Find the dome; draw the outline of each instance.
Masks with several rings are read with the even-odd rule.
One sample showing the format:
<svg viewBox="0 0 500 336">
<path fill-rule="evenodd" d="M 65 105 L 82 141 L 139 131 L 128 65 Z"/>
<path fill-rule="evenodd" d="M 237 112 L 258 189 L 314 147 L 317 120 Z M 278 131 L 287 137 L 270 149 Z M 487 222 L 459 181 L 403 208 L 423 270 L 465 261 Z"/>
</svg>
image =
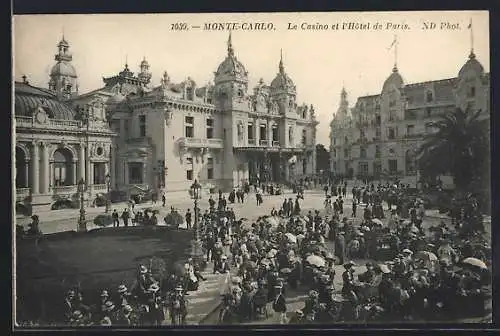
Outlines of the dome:
<svg viewBox="0 0 500 336">
<path fill-rule="evenodd" d="M 398 71 L 397 67 L 395 66 L 392 71 L 391 75 L 388 77 L 384 83 L 383 87 L 384 89 L 388 87 L 386 86 L 393 85 L 397 88 L 400 89 L 404 87 L 404 81 L 402 77 Z"/>
<path fill-rule="evenodd" d="M 50 76 L 67 76 L 75 78 L 77 77 L 75 67 L 74 69 L 73 65 L 67 62 L 57 62 L 52 68 L 50 74 Z"/>
<path fill-rule="evenodd" d="M 470 71 L 474 72 L 478 74 L 482 74 L 484 71 L 484 69 L 480 62 L 476 59 L 475 55 L 472 51 L 467 61 L 460 70 L 459 73 L 459 77 L 462 77 L 466 72 Z"/>
<path fill-rule="evenodd" d="M 230 32 L 227 44 L 228 44 L 227 55 L 223 62 L 219 65 L 215 74 L 216 82 L 226 78 L 229 79 L 238 79 L 244 81 L 248 81 L 247 75 L 248 73 L 245 68 L 243 64 L 236 58 L 232 44 L 231 36 L 231 32 Z"/>
<path fill-rule="evenodd" d="M 295 87 L 294 83 L 290 77 L 285 73 L 278 73 L 276 77 L 273 80 L 270 85 L 272 89 L 279 89 L 283 90 L 290 89 L 295 89 Z"/>
<path fill-rule="evenodd" d="M 36 108 L 42 107 L 49 116 L 50 118 L 64 120 L 75 120 L 76 112 L 68 105 L 58 100 L 54 93 L 45 89 L 35 87 L 25 83 L 15 82 L 15 116 L 24 116 L 29 117 L 33 116 L 33 113 Z"/>
<path fill-rule="evenodd" d="M 283 63 L 283 59 L 282 54 L 280 59 L 279 66 L 279 71 L 275 78 L 271 82 L 270 86 L 273 91 L 280 90 L 291 91 L 295 91 L 295 85 L 291 78 L 286 74 Z"/>
<path fill-rule="evenodd" d="M 245 77 L 246 77 L 247 73 L 246 69 L 245 68 L 241 62 L 237 60 L 235 56 L 234 55 L 232 56 L 228 56 L 219 66 L 216 73 L 216 76 L 231 74 L 234 75 L 239 75 Z"/>
</svg>

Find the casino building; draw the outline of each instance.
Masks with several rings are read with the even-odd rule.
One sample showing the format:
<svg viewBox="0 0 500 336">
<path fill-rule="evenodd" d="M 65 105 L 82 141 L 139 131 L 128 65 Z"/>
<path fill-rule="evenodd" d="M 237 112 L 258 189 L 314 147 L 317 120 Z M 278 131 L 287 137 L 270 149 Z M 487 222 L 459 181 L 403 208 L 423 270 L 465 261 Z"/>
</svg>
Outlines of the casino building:
<svg viewBox="0 0 500 336">
<path fill-rule="evenodd" d="M 429 122 L 438 120 L 440 115 L 457 107 L 482 110 L 481 118 L 490 118 L 490 77 L 476 57 L 472 50 L 467 60 L 460 69 L 457 77 L 410 84 L 406 84 L 396 64 L 382 86 L 381 93 L 357 98 L 356 102 L 352 108 L 349 107 L 346 90 L 342 88 L 340 105 L 330 124 L 330 141 L 331 169 L 335 174 L 345 176 L 381 178 L 397 177 L 404 183 L 415 185 L 419 179 L 415 157 L 416 150 L 421 144 L 426 134 L 433 132 Z M 443 177 L 443 182 L 450 184 L 450 178 Z"/>
<path fill-rule="evenodd" d="M 77 200 L 77 183 L 82 177 L 87 184 L 86 199 L 92 200 L 100 194 L 106 194 L 109 182 L 111 191 L 129 195 L 146 192 L 186 193 L 196 178 L 206 190 L 213 188 L 227 190 L 249 180 L 286 182 L 313 173 L 315 169 L 316 118 L 313 105 L 297 104 L 297 88 L 285 69 L 283 57 L 279 61 L 277 74 L 268 86 L 262 78 L 253 90 L 249 90 L 248 71 L 237 57 L 229 34 L 226 57 L 217 68 L 213 82 L 200 86 L 190 77 L 179 83 L 173 82 L 165 70 L 158 86 L 151 85 L 152 76 L 147 60 L 143 59 L 136 74 L 126 64 L 120 73 L 103 78 L 103 87 L 79 95 L 76 71 L 73 66 L 69 43 L 63 38 L 59 44 L 54 66 L 51 71 L 48 89 L 36 87 L 29 84 L 27 78 L 15 84 L 16 174 L 16 196 L 18 205 L 34 209 L 49 209 L 56 201 Z"/>
</svg>

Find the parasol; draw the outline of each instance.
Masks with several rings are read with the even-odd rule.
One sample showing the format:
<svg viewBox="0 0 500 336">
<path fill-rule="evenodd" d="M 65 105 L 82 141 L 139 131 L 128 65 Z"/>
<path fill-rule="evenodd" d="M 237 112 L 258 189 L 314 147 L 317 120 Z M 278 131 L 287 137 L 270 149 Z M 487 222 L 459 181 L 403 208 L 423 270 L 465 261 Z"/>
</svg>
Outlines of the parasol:
<svg viewBox="0 0 500 336">
<path fill-rule="evenodd" d="M 289 274 L 293 271 L 289 268 L 284 268 L 280 270 L 280 273 L 283 274 Z"/>
<path fill-rule="evenodd" d="M 465 259 L 460 263 L 477 267 L 483 269 L 488 269 L 487 265 L 482 261 L 479 259 L 471 257 L 469 257 Z"/>
<path fill-rule="evenodd" d="M 306 261 L 310 264 L 313 265 L 317 267 L 324 267 L 325 265 L 326 264 L 324 259 L 320 257 L 315 255 L 310 255 L 312 256 L 307 257 Z"/>
<path fill-rule="evenodd" d="M 375 225 L 383 226 L 383 222 L 379 219 L 378 218 L 374 218 L 373 220 L 372 218 L 372 223 L 377 224 Z"/>
<path fill-rule="evenodd" d="M 290 233 L 286 233 L 285 236 L 289 241 L 293 243 L 297 243 L 297 237 L 294 235 Z"/>
</svg>

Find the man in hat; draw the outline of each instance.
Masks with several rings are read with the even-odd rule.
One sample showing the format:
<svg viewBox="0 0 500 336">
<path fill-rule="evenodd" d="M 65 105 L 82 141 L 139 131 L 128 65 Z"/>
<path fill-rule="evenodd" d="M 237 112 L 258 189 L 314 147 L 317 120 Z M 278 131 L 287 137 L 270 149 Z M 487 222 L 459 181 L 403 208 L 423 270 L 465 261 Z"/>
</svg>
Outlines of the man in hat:
<svg viewBox="0 0 500 336">
<path fill-rule="evenodd" d="M 42 234 L 41 230 L 39 228 L 39 219 L 38 215 L 32 215 L 31 217 L 32 221 L 29 225 L 28 224 L 29 228 L 26 232 L 27 235 L 31 235 L 34 236 Z"/>
<path fill-rule="evenodd" d="M 171 294 L 169 300 L 170 306 L 171 325 L 185 324 L 185 320 L 187 315 L 187 308 L 185 299 L 183 293 L 183 287 L 180 285 L 175 288 L 175 292 Z"/>
<path fill-rule="evenodd" d="M 286 324 L 287 322 L 286 312 L 287 312 L 286 300 L 282 290 L 283 286 L 282 284 L 278 284 L 274 286 L 276 291 L 276 296 L 273 303 L 273 310 L 278 313 L 279 313 L 279 320 L 280 324 Z"/>
<path fill-rule="evenodd" d="M 343 283 L 342 292 L 344 295 L 348 295 L 351 291 L 355 291 L 355 283 L 354 285 L 355 279 L 354 274 L 355 270 L 354 268 L 355 264 L 353 261 L 349 261 L 343 265 L 345 269 L 345 270 L 342 275 Z"/>
<path fill-rule="evenodd" d="M 192 215 L 189 208 L 188 208 L 186 213 L 185 216 L 186 226 L 188 230 L 191 229 L 192 217 Z"/>
<path fill-rule="evenodd" d="M 68 320 L 70 319 L 75 309 L 74 308 L 75 294 L 76 294 L 74 290 L 69 290 L 66 295 L 65 298 L 64 303 L 65 311 L 65 315 Z"/>
<path fill-rule="evenodd" d="M 458 253 L 451 247 L 450 240 L 448 239 L 443 239 L 441 240 L 441 244 L 439 247 L 437 251 L 437 256 L 439 260 L 446 260 L 449 264 L 453 264 L 457 261 L 458 257 Z"/>
<path fill-rule="evenodd" d="M 116 307 L 113 302 L 109 301 L 106 301 L 106 302 L 102 308 L 103 308 L 102 314 L 103 314 L 102 318 L 107 317 L 113 322 L 116 322 L 118 318 Z"/>
<path fill-rule="evenodd" d="M 122 284 L 118 287 L 117 291 L 119 295 L 119 301 L 118 301 L 121 307 L 123 307 L 129 304 L 130 293 L 128 291 L 127 287 L 123 284 Z"/>
<path fill-rule="evenodd" d="M 162 300 L 159 294 L 160 287 L 155 282 L 149 286 L 148 291 L 148 299 L 147 301 L 152 322 L 156 325 L 161 325 L 161 323 L 165 318 L 163 310 Z"/>
<path fill-rule="evenodd" d="M 412 260 L 413 253 L 412 251 L 408 249 L 404 249 L 402 252 L 403 256 L 402 262 L 403 261 L 406 267 L 405 266 L 405 271 L 406 273 L 411 272 L 415 269 L 415 267 L 413 259 Z"/>
<path fill-rule="evenodd" d="M 344 263 L 344 261 L 346 254 L 346 246 L 344 232 L 339 232 L 336 238 L 335 247 L 335 254 L 338 258 L 340 263 Z"/>
<path fill-rule="evenodd" d="M 133 313 L 133 308 L 129 305 L 125 305 L 119 311 L 117 315 L 117 320 L 115 321 L 115 325 L 120 326 L 130 326 L 137 325 L 137 321 Z"/>
<path fill-rule="evenodd" d="M 367 284 L 372 282 L 373 278 L 375 277 L 374 266 L 372 262 L 367 262 L 366 265 L 367 270 L 363 273 L 358 276 L 358 279 L 360 282 L 367 283 Z"/>
<path fill-rule="evenodd" d="M 230 267 L 228 262 L 227 261 L 227 256 L 223 255 L 222 255 L 219 262 L 216 263 L 214 269 L 214 274 L 218 273 L 221 274 L 227 273 L 230 271 Z"/>
<path fill-rule="evenodd" d="M 85 326 L 89 323 L 85 320 L 83 313 L 81 311 L 77 310 L 75 310 L 72 314 L 70 318 L 70 325 L 76 327 Z"/>
<path fill-rule="evenodd" d="M 113 227 L 119 227 L 119 215 L 116 209 L 114 209 L 112 213 Z"/>
<path fill-rule="evenodd" d="M 125 207 L 124 211 L 123 211 L 121 216 L 123 220 L 125 228 L 126 227 L 128 227 L 130 215 L 130 213 L 127 207 L 126 209 Z"/>
<path fill-rule="evenodd" d="M 306 316 L 309 315 L 316 316 L 316 315 L 320 310 L 320 305 L 319 294 L 316 290 L 311 290 L 309 293 L 308 297 L 305 301 L 305 305 L 302 311 Z"/>
<path fill-rule="evenodd" d="M 101 293 L 100 298 L 100 305 L 98 306 L 97 315 L 98 319 L 102 319 L 103 317 L 107 316 L 107 312 L 108 306 L 114 306 L 110 300 L 109 302 L 109 295 L 107 290 L 103 290 Z"/>
</svg>

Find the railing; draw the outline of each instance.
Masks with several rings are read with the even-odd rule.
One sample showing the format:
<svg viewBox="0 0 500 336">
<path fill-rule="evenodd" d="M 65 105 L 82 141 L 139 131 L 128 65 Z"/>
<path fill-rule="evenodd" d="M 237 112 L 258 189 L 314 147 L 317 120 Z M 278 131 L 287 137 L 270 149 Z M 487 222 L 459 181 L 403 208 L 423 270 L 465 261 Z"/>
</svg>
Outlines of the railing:
<svg viewBox="0 0 500 336">
<path fill-rule="evenodd" d="M 408 134 L 404 135 L 404 138 L 410 139 L 419 138 L 424 136 L 424 134 L 417 133 L 415 134 Z"/>
<path fill-rule="evenodd" d="M 76 192 L 77 190 L 77 186 L 75 185 L 72 185 L 68 186 L 54 186 L 51 188 L 52 190 L 55 194 L 64 193 Z"/>
<path fill-rule="evenodd" d="M 53 126 L 57 128 L 63 127 L 66 128 L 68 127 L 73 128 L 81 128 L 83 125 L 82 121 L 74 120 L 67 120 L 51 119 L 49 118 L 47 122 L 48 126 Z M 35 127 L 39 126 L 48 127 L 43 124 L 39 124 L 36 122 L 34 122 L 32 117 L 20 116 L 16 116 L 15 119 L 17 126 L 24 126 Z"/>
<path fill-rule="evenodd" d="M 248 139 L 248 145 L 255 146 L 256 142 L 255 139 Z"/>
<path fill-rule="evenodd" d="M 280 145 L 279 141 L 277 141 L 273 140 L 272 145 L 274 147 L 279 147 Z"/>
<path fill-rule="evenodd" d="M 186 146 L 191 147 L 214 147 L 221 148 L 223 145 L 223 139 L 215 138 L 206 139 L 202 138 L 192 138 L 184 137 L 186 138 L 181 138 L 181 142 Z"/>
<path fill-rule="evenodd" d="M 100 190 L 107 191 L 107 185 L 105 184 L 95 184 L 92 186 L 93 190 L 97 190 L 102 191 Z"/>
<path fill-rule="evenodd" d="M 268 146 L 268 142 L 269 144 L 268 140 L 260 140 L 260 146 Z"/>
<path fill-rule="evenodd" d="M 24 198 L 29 196 L 30 194 L 30 188 L 17 188 L 16 191 L 16 198 L 19 199 L 24 199 Z"/>
</svg>

